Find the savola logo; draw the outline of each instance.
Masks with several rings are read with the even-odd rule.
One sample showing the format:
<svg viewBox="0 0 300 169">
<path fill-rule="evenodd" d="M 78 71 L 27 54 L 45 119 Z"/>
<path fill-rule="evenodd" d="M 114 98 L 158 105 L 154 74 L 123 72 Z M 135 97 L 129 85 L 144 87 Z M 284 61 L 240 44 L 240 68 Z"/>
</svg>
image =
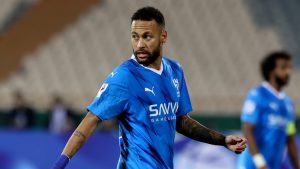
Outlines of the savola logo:
<svg viewBox="0 0 300 169">
<path fill-rule="evenodd" d="M 177 111 L 179 106 L 178 107 L 178 102 L 172 103 L 174 102 L 167 102 L 169 103 L 153 104 L 149 106 L 149 111 L 151 112 L 150 117 L 156 117 L 162 115 L 167 115 L 173 113 L 171 114 L 176 114 Z"/>
</svg>

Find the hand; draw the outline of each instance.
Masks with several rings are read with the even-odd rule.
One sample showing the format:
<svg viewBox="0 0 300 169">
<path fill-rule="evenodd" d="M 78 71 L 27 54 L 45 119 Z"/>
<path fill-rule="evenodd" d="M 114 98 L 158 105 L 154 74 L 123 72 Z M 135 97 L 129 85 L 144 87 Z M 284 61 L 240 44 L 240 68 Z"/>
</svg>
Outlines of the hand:
<svg viewBox="0 0 300 169">
<path fill-rule="evenodd" d="M 245 138 L 238 136 L 233 135 L 229 135 L 225 137 L 225 144 L 228 149 L 236 153 L 236 154 L 240 154 L 241 153 L 245 150 L 247 141 Z"/>
<path fill-rule="evenodd" d="M 261 167 L 258 169 L 269 169 L 265 166 Z"/>
</svg>

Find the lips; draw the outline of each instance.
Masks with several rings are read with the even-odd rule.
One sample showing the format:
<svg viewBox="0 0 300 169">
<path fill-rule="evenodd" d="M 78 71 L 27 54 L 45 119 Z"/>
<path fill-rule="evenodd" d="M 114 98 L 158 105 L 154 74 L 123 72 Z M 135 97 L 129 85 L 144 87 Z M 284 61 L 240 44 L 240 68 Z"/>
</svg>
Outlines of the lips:
<svg viewBox="0 0 300 169">
<path fill-rule="evenodd" d="M 144 51 L 138 51 L 137 50 L 136 55 L 139 59 L 144 59 L 148 58 L 150 54 L 148 53 L 150 52 Z"/>
<path fill-rule="evenodd" d="M 141 54 L 137 54 L 137 57 L 140 59 L 144 59 L 148 57 L 149 55 L 145 53 L 139 53 Z"/>
</svg>

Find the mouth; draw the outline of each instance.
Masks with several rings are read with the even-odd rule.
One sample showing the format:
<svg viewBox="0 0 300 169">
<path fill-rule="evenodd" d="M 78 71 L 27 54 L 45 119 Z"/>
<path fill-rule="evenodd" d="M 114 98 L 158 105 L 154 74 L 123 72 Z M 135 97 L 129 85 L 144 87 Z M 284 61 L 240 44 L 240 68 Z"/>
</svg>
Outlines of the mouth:
<svg viewBox="0 0 300 169">
<path fill-rule="evenodd" d="M 148 53 L 150 52 L 142 51 L 138 51 L 136 52 L 136 56 L 139 60 L 143 60 L 148 58 L 150 54 Z"/>
</svg>

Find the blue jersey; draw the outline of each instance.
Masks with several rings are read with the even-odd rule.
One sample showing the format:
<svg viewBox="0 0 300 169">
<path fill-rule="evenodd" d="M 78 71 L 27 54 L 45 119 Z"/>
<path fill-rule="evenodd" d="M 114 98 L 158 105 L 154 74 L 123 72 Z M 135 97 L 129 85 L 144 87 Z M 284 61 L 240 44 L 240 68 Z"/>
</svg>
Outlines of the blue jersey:
<svg viewBox="0 0 300 169">
<path fill-rule="evenodd" d="M 163 57 L 161 67 L 161 72 L 150 69 L 141 65 L 133 58 L 126 61 L 114 70 L 106 79 L 93 102 L 88 106 L 88 110 L 103 120 L 110 119 L 116 117 L 119 123 L 120 147 L 121 152 L 118 165 L 118 169 L 173 169 L 173 158 L 174 152 L 173 148 L 176 129 L 176 118 L 189 113 L 192 109 L 190 100 L 182 69 L 179 64 L 167 58 Z"/>
<path fill-rule="evenodd" d="M 255 125 L 254 135 L 259 152 L 263 155 L 267 163 L 268 168 L 275 169 L 280 169 L 283 158 L 284 151 L 287 141 L 287 135 L 296 133 L 294 131 L 290 131 L 289 125 L 294 123 L 295 118 L 294 115 L 294 106 L 291 99 L 283 92 L 277 93 L 266 81 L 259 86 L 251 90 L 246 98 L 242 112 L 241 119 L 243 123 L 250 123 Z M 238 162 L 238 169 L 255 169 L 251 154 L 248 147 L 241 155 Z"/>
</svg>

